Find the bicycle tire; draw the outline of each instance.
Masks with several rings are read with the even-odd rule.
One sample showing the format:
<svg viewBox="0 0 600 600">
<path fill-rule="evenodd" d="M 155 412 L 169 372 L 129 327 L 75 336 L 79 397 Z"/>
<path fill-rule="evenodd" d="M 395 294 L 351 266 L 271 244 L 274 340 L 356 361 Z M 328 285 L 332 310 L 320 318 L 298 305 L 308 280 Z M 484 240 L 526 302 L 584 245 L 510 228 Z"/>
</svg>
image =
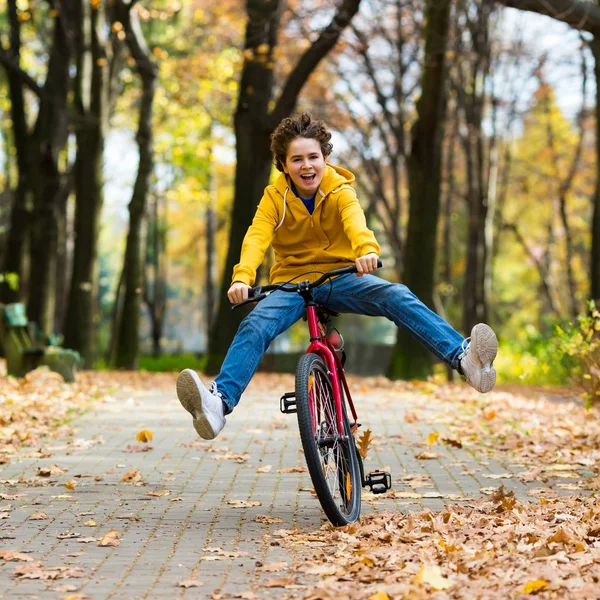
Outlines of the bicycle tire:
<svg viewBox="0 0 600 600">
<path fill-rule="evenodd" d="M 355 521 L 359 518 L 361 507 L 361 488 L 362 484 L 355 443 L 345 411 L 343 415 L 345 434 L 344 439 L 338 439 L 331 383 L 326 365 L 320 356 L 313 353 L 302 355 L 299 361 L 296 373 L 296 404 L 299 429 L 306 462 L 316 494 L 327 517 L 334 526 L 342 526 Z"/>
</svg>

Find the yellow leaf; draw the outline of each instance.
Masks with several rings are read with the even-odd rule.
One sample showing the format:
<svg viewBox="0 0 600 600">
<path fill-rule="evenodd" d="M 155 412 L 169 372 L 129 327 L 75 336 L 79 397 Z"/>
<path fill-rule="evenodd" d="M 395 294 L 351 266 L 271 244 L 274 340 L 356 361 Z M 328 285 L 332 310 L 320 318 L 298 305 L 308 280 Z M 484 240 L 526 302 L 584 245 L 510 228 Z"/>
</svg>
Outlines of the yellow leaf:
<svg viewBox="0 0 600 600">
<path fill-rule="evenodd" d="M 523 593 L 530 594 L 535 592 L 543 588 L 547 585 L 547 581 L 540 579 L 532 580 L 527 583 L 523 588 Z"/>
<path fill-rule="evenodd" d="M 369 596 L 368 600 L 389 600 L 389 597 L 387 593 L 382 591 L 379 591 L 374 594 L 370 596 Z"/>
<path fill-rule="evenodd" d="M 446 589 L 452 586 L 449 580 L 442 576 L 440 567 L 435 565 L 422 565 L 417 575 L 412 581 L 416 583 L 426 583 L 436 590 L 441 590 Z"/>
<path fill-rule="evenodd" d="M 86 526 L 91 527 L 96 526 L 96 522 L 93 519 L 86 522 L 84 522 L 84 526 Z"/>
<path fill-rule="evenodd" d="M 367 428 L 363 433 L 358 440 L 358 448 L 360 456 L 365 460 L 367 459 L 368 452 L 372 439 L 371 434 L 371 430 Z"/>
<path fill-rule="evenodd" d="M 439 435 L 441 434 L 432 432 L 429 435 L 426 443 L 431 446 L 432 445 L 434 445 L 437 441 L 439 437 Z"/>
<path fill-rule="evenodd" d="M 77 484 L 77 483 L 74 479 L 70 479 L 65 483 L 63 484 L 65 488 L 66 488 L 71 491 L 73 491 L 75 488 Z"/>
<path fill-rule="evenodd" d="M 114 547 L 120 545 L 119 534 L 117 530 L 112 529 L 107 533 L 98 541 L 97 545 L 103 547 L 110 546 Z"/>
<path fill-rule="evenodd" d="M 153 440 L 153 435 L 151 431 L 147 430 L 143 430 L 138 433 L 136 437 L 137 441 L 144 443 L 146 443 Z"/>
<path fill-rule="evenodd" d="M 346 480 L 345 484 L 346 490 L 346 498 L 349 499 L 352 497 L 352 483 L 350 475 L 347 471 L 346 476 Z"/>
</svg>

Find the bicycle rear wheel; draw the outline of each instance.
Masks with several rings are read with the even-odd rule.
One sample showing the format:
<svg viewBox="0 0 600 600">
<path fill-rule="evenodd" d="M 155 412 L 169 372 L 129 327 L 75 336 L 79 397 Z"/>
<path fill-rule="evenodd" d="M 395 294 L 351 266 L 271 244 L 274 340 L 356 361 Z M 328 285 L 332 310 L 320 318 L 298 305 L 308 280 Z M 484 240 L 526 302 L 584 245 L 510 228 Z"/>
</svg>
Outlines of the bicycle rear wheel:
<svg viewBox="0 0 600 600">
<path fill-rule="evenodd" d="M 341 526 L 357 520 L 360 516 L 361 502 L 361 485 L 360 472 L 354 440 L 345 411 L 343 415 L 344 436 L 338 436 L 336 421 L 336 412 L 331 383 L 327 367 L 319 355 L 310 353 L 303 355 L 299 361 L 296 373 L 296 408 L 301 439 L 307 465 L 317 496 L 328 519 L 336 526 Z"/>
</svg>

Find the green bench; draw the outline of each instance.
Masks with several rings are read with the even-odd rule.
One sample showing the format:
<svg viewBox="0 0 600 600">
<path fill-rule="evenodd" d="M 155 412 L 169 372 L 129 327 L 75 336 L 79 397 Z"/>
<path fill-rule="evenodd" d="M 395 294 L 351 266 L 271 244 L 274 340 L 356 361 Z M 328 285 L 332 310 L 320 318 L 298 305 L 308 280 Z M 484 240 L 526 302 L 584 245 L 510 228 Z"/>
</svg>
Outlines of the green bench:
<svg viewBox="0 0 600 600">
<path fill-rule="evenodd" d="M 74 382 L 76 378 L 76 370 L 82 363 L 79 353 L 73 350 L 37 343 L 32 336 L 24 305 L 20 303 L 0 305 L 0 340 L 7 363 L 7 374 L 17 377 L 22 377 L 39 366 L 45 365 L 62 376 L 66 382 Z"/>
</svg>

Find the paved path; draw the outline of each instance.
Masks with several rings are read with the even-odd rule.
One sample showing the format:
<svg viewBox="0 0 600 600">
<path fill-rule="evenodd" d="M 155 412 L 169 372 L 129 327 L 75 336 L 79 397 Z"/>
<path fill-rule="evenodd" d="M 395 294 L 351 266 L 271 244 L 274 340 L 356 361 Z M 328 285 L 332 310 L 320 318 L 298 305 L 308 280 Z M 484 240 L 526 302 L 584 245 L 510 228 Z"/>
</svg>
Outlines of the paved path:
<svg viewBox="0 0 600 600">
<path fill-rule="evenodd" d="M 251 385 L 240 408 L 231 415 L 221 437 L 211 444 L 197 439 L 190 420 L 171 392 L 141 392 L 104 403 L 75 422 L 73 439 L 53 441 L 44 449 L 48 457 L 25 458 L 3 468 L 0 505 L 0 549 L 22 551 L 39 560 L 47 575 L 59 573 L 49 567 L 68 567 L 80 569 L 78 578 L 40 580 L 17 577 L 13 570 L 32 563 L 5 562 L 0 568 L 0 597 L 14 599 L 63 598 L 75 593 L 95 599 L 180 598 L 219 598 L 238 597 L 252 588 L 258 598 L 302 597 L 301 589 L 259 588 L 255 585 L 275 576 L 261 565 L 284 561 L 293 566 L 303 559 L 279 547 L 277 530 L 294 528 L 309 531 L 325 523 L 319 505 L 311 493 L 308 473 L 279 471 L 303 464 L 295 416 L 279 414 L 278 395 L 292 388 L 293 379 L 286 375 L 274 379 L 278 388 L 268 392 Z M 369 391 L 358 380 L 356 397 L 362 423 L 376 434 L 367 469 L 390 466 L 398 498 L 380 498 L 364 493 L 363 511 L 441 509 L 446 502 L 481 495 L 480 489 L 500 485 L 494 477 L 514 467 L 444 444 L 439 459 L 421 460 L 415 456 L 428 447 L 420 444 L 434 429 L 424 420 L 405 422 L 405 411 L 425 410 L 426 396 L 388 394 L 387 401 L 377 390 Z M 145 428 L 154 434 L 151 451 L 126 453 L 128 445 L 138 445 L 135 434 Z M 119 531 L 120 546 L 99 547 L 96 542 L 112 529 Z M 522 498 L 527 497 L 527 485 L 514 478 L 501 481 Z M 66 472 L 43 477 L 38 470 L 55 465 Z M 123 474 L 137 469 L 142 480 L 122 483 Z M 202 582 L 199 587 L 184 588 L 177 585 L 186 579 Z M 78 483 L 72 492 L 62 485 L 70 479 Z M 47 518 L 31 520 L 33 513 L 45 513 Z M 443 436 L 443 424 L 434 427 Z"/>
</svg>

